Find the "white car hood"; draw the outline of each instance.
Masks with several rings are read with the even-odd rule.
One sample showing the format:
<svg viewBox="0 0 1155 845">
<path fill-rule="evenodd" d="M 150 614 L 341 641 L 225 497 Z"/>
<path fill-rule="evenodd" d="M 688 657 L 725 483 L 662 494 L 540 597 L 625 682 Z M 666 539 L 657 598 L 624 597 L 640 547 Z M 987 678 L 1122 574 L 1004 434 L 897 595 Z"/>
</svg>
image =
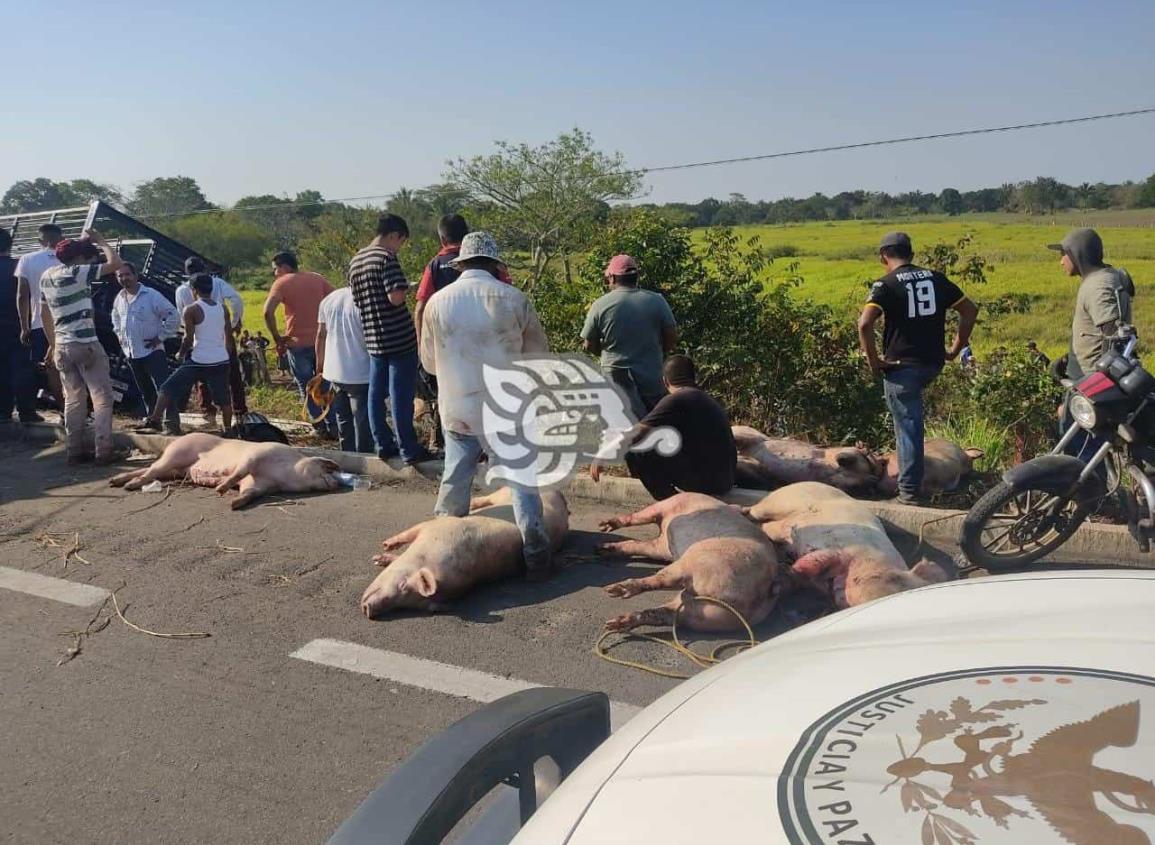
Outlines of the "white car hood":
<svg viewBox="0 0 1155 845">
<path fill-rule="evenodd" d="M 1155 843 L 1155 816 L 1134 810 L 1149 801 L 1155 810 L 1155 786 L 1140 788 L 1155 776 L 1155 678 L 1155 573 L 1094 571 L 984 578 L 929 587 L 824 617 L 682 684 L 636 717 L 593 754 L 540 809 L 514 842 L 525 843 L 812 843 L 899 843 L 953 845 L 994 842 Z"/>
</svg>

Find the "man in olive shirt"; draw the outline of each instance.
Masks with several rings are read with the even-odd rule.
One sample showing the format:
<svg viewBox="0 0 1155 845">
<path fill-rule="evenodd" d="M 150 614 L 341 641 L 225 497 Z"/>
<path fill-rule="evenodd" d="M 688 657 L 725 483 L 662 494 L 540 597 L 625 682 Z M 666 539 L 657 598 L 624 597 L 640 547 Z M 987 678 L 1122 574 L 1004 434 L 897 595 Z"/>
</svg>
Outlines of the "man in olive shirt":
<svg viewBox="0 0 1155 845">
<path fill-rule="evenodd" d="M 734 485 L 737 453 L 728 416 L 720 404 L 697 386 L 695 366 L 687 356 L 673 355 L 666 360 L 663 369 L 663 380 L 668 392 L 634 429 L 629 439 L 630 444 L 642 439 L 652 430 L 664 427 L 675 428 L 681 439 L 680 451 L 668 457 L 661 455 L 656 449 L 643 452 L 627 452 L 625 460 L 632 476 L 639 479 L 656 500 L 667 499 L 680 491 L 719 495 L 728 492 Z M 589 469 L 594 482 L 600 478 L 600 466 L 595 462 Z"/>
<path fill-rule="evenodd" d="M 662 359 L 674 349 L 677 338 L 676 324 L 671 310 L 664 297 L 656 292 L 638 288 L 638 267 L 633 258 L 623 254 L 612 258 L 604 272 L 610 290 L 594 302 L 589 311 L 581 334 L 585 350 L 591 354 L 600 354 L 602 370 L 627 396 L 636 419 L 644 417 L 666 393 L 662 383 Z"/>
</svg>

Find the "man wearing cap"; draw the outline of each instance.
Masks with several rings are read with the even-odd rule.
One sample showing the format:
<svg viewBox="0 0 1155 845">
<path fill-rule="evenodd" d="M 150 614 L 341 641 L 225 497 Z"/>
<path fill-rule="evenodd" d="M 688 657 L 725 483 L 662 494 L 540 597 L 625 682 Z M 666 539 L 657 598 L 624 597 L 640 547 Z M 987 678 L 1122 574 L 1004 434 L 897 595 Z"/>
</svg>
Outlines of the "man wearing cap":
<svg viewBox="0 0 1155 845">
<path fill-rule="evenodd" d="M 924 426 L 923 391 L 937 376 L 947 360 L 954 360 L 967 345 L 977 316 L 978 308 L 956 285 L 940 273 L 913 265 L 914 253 L 910 237 L 904 232 L 890 232 L 883 236 L 879 246 L 879 260 L 888 273 L 874 283 L 858 322 L 860 344 L 872 373 L 883 376 L 885 397 L 894 421 L 899 468 L 898 477 L 898 498 L 901 503 L 915 503 L 922 500 L 921 490 L 924 472 Z M 950 308 L 959 313 L 958 332 L 949 350 L 945 349 L 946 313 Z M 884 318 L 884 351 L 882 360 L 877 354 L 874 326 L 879 316 Z"/>
<path fill-rule="evenodd" d="M 662 294 L 638 287 L 638 267 L 632 256 L 622 254 L 612 257 L 603 273 L 610 290 L 591 305 L 581 334 L 584 348 L 589 354 L 600 354 L 602 370 L 627 396 L 636 419 L 642 419 L 666 393 L 662 380 L 662 358 L 674 349 L 677 339 L 676 322 L 669 306 Z"/>
<path fill-rule="evenodd" d="M 44 223 L 38 229 L 39 241 L 43 249 L 22 255 L 17 263 L 15 273 L 17 280 L 17 307 L 20 324 L 20 341 L 29 351 L 30 362 L 35 368 L 43 364 L 48 391 L 55 400 L 59 409 L 63 409 L 63 390 L 58 371 L 47 355 L 49 344 L 43 325 L 42 299 L 40 293 L 40 279 L 44 271 L 60 264 L 55 255 L 55 247 L 63 238 L 61 227 L 54 223 Z"/>
<path fill-rule="evenodd" d="M 497 245 L 492 236 L 481 231 L 465 235 L 453 267 L 462 272 L 458 279 L 431 298 L 425 309 L 419 356 L 424 367 L 438 379 L 442 421 L 446 435 L 444 469 L 434 514 L 464 517 L 468 512 L 472 483 L 484 445 L 479 435 L 483 432 L 484 366 L 508 367 L 511 360 L 526 353 L 548 353 L 548 343 L 534 307 L 524 293 L 496 277 L 501 264 Z M 513 486 L 513 509 L 515 521 L 523 538 L 523 555 L 529 577 L 538 578 L 551 573 L 550 546 L 544 524 L 541 498 L 535 489 Z"/>
<path fill-rule="evenodd" d="M 1110 349 L 1112 339 L 1121 324 L 1131 324 L 1132 302 L 1135 292 L 1134 283 L 1127 271 L 1105 264 L 1103 243 L 1099 235 L 1091 228 L 1077 228 L 1068 233 L 1060 243 L 1047 245 L 1051 249 L 1060 252 L 1060 267 L 1068 277 L 1082 277 L 1077 294 L 1066 371 L 1067 378 L 1077 380 L 1094 371 L 1095 362 Z M 1093 449 L 1102 442 L 1081 431 L 1068 446 L 1069 454 L 1080 455 Z M 1065 432 L 1073 421 L 1065 401 L 1063 407 L 1062 428 Z"/>
<path fill-rule="evenodd" d="M 226 304 L 231 315 L 234 331 L 240 331 L 245 304 L 239 293 L 224 279 L 211 273 L 214 286 L 211 298 L 216 302 Z M 193 276 L 206 272 L 204 261 L 196 256 L 189 256 L 184 265 L 186 280 L 175 291 L 175 305 L 179 314 L 183 314 L 186 308 L 198 299 L 190 283 Z M 234 352 L 230 357 L 229 376 L 230 394 L 234 413 L 239 417 L 247 413 L 243 378 L 237 357 Z M 215 424 L 217 410 L 205 383 L 198 382 L 205 419 L 211 426 Z"/>
<path fill-rule="evenodd" d="M 46 333 L 50 339 L 50 352 L 62 378 L 64 390 L 64 417 L 69 463 L 77 463 L 88 459 L 85 447 L 85 425 L 87 417 L 87 399 L 91 395 L 94 421 L 95 459 L 97 463 L 111 463 L 119 457 L 112 449 L 112 415 L 114 402 L 107 356 L 96 335 L 91 286 L 120 269 L 122 261 L 99 233 L 90 229 L 81 240 L 59 240 L 55 249 L 59 264 L 44 271 L 39 280 L 41 296 L 46 306 L 44 316 Z"/>
</svg>

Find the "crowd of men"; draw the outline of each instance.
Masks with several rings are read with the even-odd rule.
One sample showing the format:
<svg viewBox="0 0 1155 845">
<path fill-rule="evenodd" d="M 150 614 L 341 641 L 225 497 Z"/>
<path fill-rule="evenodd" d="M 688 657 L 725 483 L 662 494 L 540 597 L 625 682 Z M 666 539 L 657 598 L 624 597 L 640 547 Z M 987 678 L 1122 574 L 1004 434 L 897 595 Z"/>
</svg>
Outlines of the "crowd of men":
<svg viewBox="0 0 1155 845">
<path fill-rule="evenodd" d="M 330 413 L 315 424 L 319 433 L 338 438 L 342 449 L 417 464 L 442 456 L 419 441 L 413 419 L 418 384 L 436 401 L 435 445 L 444 445 L 444 469 L 434 513 L 464 515 L 479 462 L 489 458 L 483 438 L 484 364 L 499 365 L 526 354 L 549 352 L 549 345 L 532 303 L 512 282 L 494 238 L 485 232 L 471 232 L 461 215 L 445 215 L 438 224 L 441 248 L 424 269 L 412 314 L 407 304 L 409 283 L 397 257 L 410 235 L 403 218 L 389 213 L 379 218 L 374 239 L 350 259 L 346 286 L 336 288 L 320 274 L 300 270 L 295 254 L 281 251 L 271 259 L 274 278 L 263 309 L 264 323 L 303 400 L 320 384 L 333 392 Z M 190 258 L 174 304 L 139 280 L 137 271 L 93 230 L 76 240 L 63 239 L 59 228 L 49 223 L 40 228 L 42 250 L 12 259 L 10 234 L 0 228 L 0 422 L 40 420 L 35 404 L 36 365 L 43 365 L 49 393 L 62 399 L 69 461 L 114 462 L 111 431 L 113 397 L 107 357 L 95 334 L 91 286 L 114 274 L 120 288 L 112 307 L 113 328 L 148 411 L 143 428 L 180 433 L 178 408 L 196 387 L 209 420 L 219 412 L 225 428 L 245 409 L 244 384 L 267 379 L 266 338 L 240 331 L 244 302 L 226 281 L 207 272 L 200 258 Z M 640 268 L 632 257 L 618 254 L 605 266 L 606 293 L 591 304 L 580 336 L 588 353 L 599 356 L 605 376 L 620 389 L 638 423 L 627 436 L 627 445 L 664 426 L 678 431 L 682 448 L 671 456 L 652 451 L 626 453 L 627 467 L 657 500 L 682 491 L 722 495 L 734 485 L 736 450 L 726 410 L 698 385 L 693 361 L 677 353 L 677 319 L 663 296 L 639 285 Z M 880 378 L 894 424 L 899 464 L 898 493 L 901 502 L 919 502 L 923 472 L 924 392 L 948 361 L 967 354 L 978 308 L 951 279 L 915 264 L 913 243 L 904 232 L 886 233 L 877 254 L 886 273 L 873 285 L 858 321 L 860 344 L 870 370 Z M 1120 323 L 1130 323 L 1134 285 L 1127 273 L 1104 263 L 1102 241 L 1093 230 L 1079 228 L 1057 245 L 1064 273 L 1081 277 L 1066 371 L 1075 378 L 1091 370 Z M 538 493 L 529 485 L 517 489 L 512 502 L 530 575 L 548 574 L 551 564 Z M 171 371 L 163 342 L 180 332 L 179 366 Z M 87 452 L 83 433 L 91 400 L 96 450 Z M 948 348 L 945 322 L 950 309 L 959 313 L 957 333 Z M 883 352 L 876 346 L 876 322 L 883 321 Z M 597 482 L 603 467 L 594 462 L 590 475 Z"/>
</svg>

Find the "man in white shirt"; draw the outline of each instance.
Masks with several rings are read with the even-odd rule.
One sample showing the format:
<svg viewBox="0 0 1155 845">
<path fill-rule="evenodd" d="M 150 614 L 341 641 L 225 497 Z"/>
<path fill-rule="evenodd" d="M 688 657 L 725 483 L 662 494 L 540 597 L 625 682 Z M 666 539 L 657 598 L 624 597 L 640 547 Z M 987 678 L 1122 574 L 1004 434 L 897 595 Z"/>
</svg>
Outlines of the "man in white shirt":
<svg viewBox="0 0 1155 845">
<path fill-rule="evenodd" d="M 171 373 L 164 347 L 164 339 L 175 336 L 179 320 L 178 311 L 161 293 L 140 283 L 135 266 L 126 261 L 115 275 L 121 289 L 114 300 L 111 315 L 113 327 L 146 407 L 146 418 L 156 405 L 158 391 Z M 171 435 L 180 435 L 179 412 L 174 404 L 166 409 L 165 432 Z"/>
<path fill-rule="evenodd" d="M 446 436 L 444 470 L 434 514 L 464 517 L 468 512 L 472 483 L 484 445 L 479 435 L 483 430 L 483 365 L 507 366 L 514 357 L 526 353 L 548 353 L 548 342 L 532 304 L 522 291 L 496 278 L 501 266 L 496 242 L 487 232 L 472 232 L 463 238 L 459 254 L 451 266 L 463 272 L 454 283 L 433 294 L 425 308 L 419 349 L 421 362 L 429 373 L 436 375 L 442 422 Z M 523 554 L 529 578 L 538 579 L 552 573 L 549 541 L 544 527 L 541 498 L 533 488 L 513 486 L 513 513 L 523 540 Z"/>
<path fill-rule="evenodd" d="M 54 364 L 48 357 L 49 340 L 43 327 L 43 310 L 40 289 L 40 279 L 45 270 L 60 264 L 55 254 L 55 247 L 63 239 L 61 227 L 53 223 L 45 223 L 38 228 L 41 250 L 23 255 L 18 261 L 15 273 L 18 281 L 17 306 L 21 329 L 20 343 L 28 348 L 31 362 L 36 368 L 43 364 L 48 389 L 61 412 L 64 406 L 63 391 L 59 373 Z"/>
<path fill-rule="evenodd" d="M 372 454 L 375 450 L 369 419 L 368 395 L 370 376 L 370 360 L 365 343 L 361 318 L 350 289 L 346 287 L 335 290 L 326 296 L 319 305 L 317 321 L 318 325 L 315 343 L 316 370 L 338 390 L 330 411 L 335 415 L 340 446 L 343 451 L 353 451 Z"/>
<path fill-rule="evenodd" d="M 227 305 L 231 315 L 233 332 L 239 332 L 242 323 L 244 304 L 240 294 L 223 278 L 211 274 L 213 281 L 212 301 Z M 184 310 L 197 299 L 189 281 L 195 275 L 207 272 L 204 262 L 198 256 L 187 258 L 184 266 L 186 281 L 176 289 L 175 302 L 178 313 L 183 314 Z M 235 354 L 231 354 L 229 364 L 229 380 L 233 411 L 238 418 L 244 416 L 248 411 L 245 398 L 244 383 L 239 362 Z M 201 382 L 199 386 L 202 407 L 206 421 L 210 426 L 215 425 L 217 412 L 205 384 Z"/>
</svg>

